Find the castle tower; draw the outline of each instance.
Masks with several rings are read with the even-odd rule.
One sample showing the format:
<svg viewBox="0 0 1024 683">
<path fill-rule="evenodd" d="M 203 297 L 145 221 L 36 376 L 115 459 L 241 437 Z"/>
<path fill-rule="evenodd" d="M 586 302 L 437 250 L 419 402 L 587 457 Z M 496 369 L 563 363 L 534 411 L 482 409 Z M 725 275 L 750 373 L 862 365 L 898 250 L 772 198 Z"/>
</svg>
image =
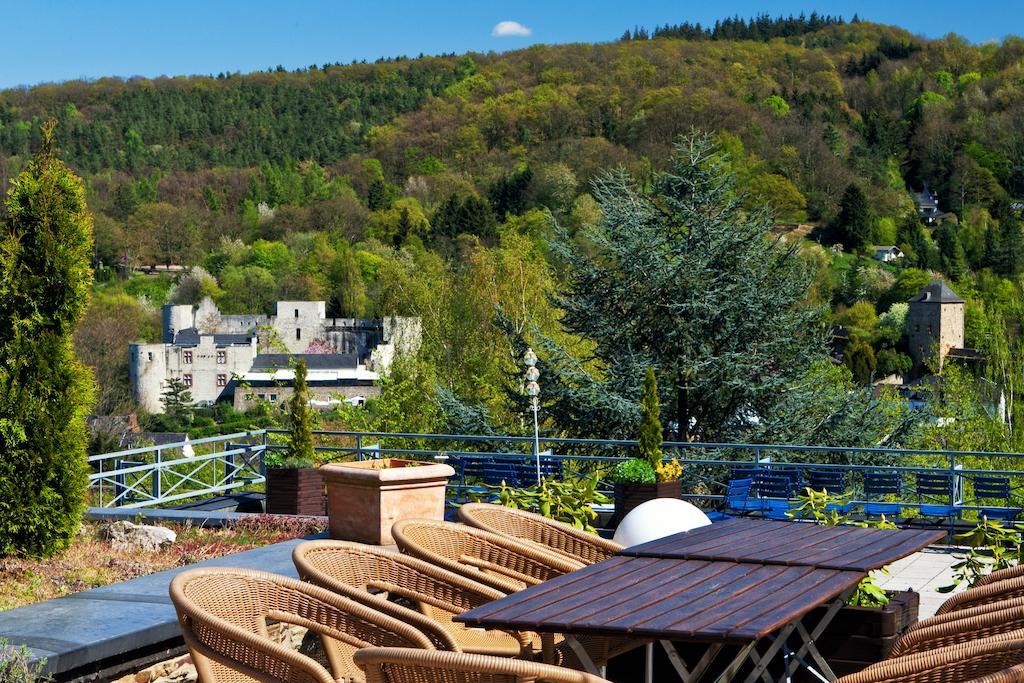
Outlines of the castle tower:
<svg viewBox="0 0 1024 683">
<path fill-rule="evenodd" d="M 939 368 L 950 350 L 964 347 L 965 340 L 964 325 L 964 315 L 965 301 L 954 293 L 944 282 L 933 280 L 916 295 L 909 300 L 908 325 L 908 339 L 909 351 L 916 367 L 924 366 L 937 352 Z"/>
</svg>

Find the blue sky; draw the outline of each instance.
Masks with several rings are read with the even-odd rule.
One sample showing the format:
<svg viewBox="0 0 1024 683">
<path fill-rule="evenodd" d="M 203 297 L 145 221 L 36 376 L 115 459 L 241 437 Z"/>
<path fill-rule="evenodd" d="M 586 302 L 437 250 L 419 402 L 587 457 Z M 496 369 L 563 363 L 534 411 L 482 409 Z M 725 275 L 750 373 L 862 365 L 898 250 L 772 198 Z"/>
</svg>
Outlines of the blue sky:
<svg viewBox="0 0 1024 683">
<path fill-rule="evenodd" d="M 856 3 L 822 0 L 814 4 L 784 1 L 770 3 L 733 0 L 726 5 L 706 1 L 632 0 L 628 1 L 524 0 L 517 2 L 489 2 L 485 0 L 452 0 L 441 2 L 394 0 L 325 1 L 213 0 L 133 0 L 4 0 L 0 6 L 0 87 L 106 76 L 213 74 L 222 71 L 246 72 L 281 65 L 289 68 L 386 56 L 517 49 L 530 44 L 611 40 L 635 25 L 649 26 L 684 21 L 711 23 L 725 15 L 785 14 L 815 11 L 896 24 L 932 38 L 954 31 L 977 43 L 1024 33 L 1024 13 L 1017 2 L 988 0 L 966 3 L 961 0 L 874 0 Z M 495 26 L 501 21 L 516 22 L 529 29 L 529 35 L 492 35 Z"/>
</svg>

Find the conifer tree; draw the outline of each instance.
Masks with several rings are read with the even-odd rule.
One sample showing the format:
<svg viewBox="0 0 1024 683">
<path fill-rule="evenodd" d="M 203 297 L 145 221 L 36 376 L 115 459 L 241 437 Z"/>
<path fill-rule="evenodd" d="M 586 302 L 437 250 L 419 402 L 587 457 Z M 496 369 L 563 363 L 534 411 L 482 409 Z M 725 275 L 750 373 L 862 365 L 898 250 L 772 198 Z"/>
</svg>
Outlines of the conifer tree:
<svg viewBox="0 0 1024 683">
<path fill-rule="evenodd" d="M 93 247 L 92 221 L 86 205 L 83 183 L 57 158 L 53 149 L 54 124 L 52 120 L 43 127 L 43 148 L 12 183 L 6 200 L 7 222 L 0 232 L 0 556 L 14 554 L 44 556 L 65 549 L 78 530 L 85 505 L 87 480 L 85 416 L 94 404 L 94 383 L 91 372 L 75 357 L 71 337 L 88 304 L 92 280 L 90 263 Z"/>
<path fill-rule="evenodd" d="M 656 469 L 662 463 L 662 426 L 660 420 L 660 404 L 656 378 L 653 368 L 648 367 L 645 372 L 645 376 L 641 396 L 641 419 L 638 448 L 641 455 Z"/>
<path fill-rule="evenodd" d="M 289 430 L 289 441 L 285 459 L 298 463 L 311 464 L 315 457 L 312 432 L 313 428 L 313 420 L 309 404 L 307 377 L 307 366 L 305 360 L 299 360 L 294 365 L 294 376 L 293 393 L 288 402 Z"/>
<path fill-rule="evenodd" d="M 851 183 L 846 189 L 840 203 L 840 212 L 837 218 L 837 226 L 846 249 L 857 250 L 867 247 L 871 239 L 871 231 L 870 216 L 866 197 L 862 189 L 856 183 Z"/>
<path fill-rule="evenodd" d="M 549 339 L 537 339 L 534 347 L 542 349 L 546 412 L 559 427 L 575 435 L 632 437 L 640 418 L 638 379 L 652 366 L 662 386 L 668 388 L 670 429 L 680 440 L 731 440 L 751 431 L 750 415 L 776 416 L 776 405 L 785 398 L 795 402 L 791 388 L 814 362 L 827 359 L 821 309 L 803 305 L 811 278 L 796 246 L 771 238 L 772 217 L 764 211 L 745 212 L 726 162 L 708 135 L 693 135 L 679 144 L 666 172 L 656 175 L 649 190 L 621 170 L 603 176 L 593 187 L 604 217 L 592 234 L 592 247 L 582 248 L 563 231 L 552 249 L 566 265 L 567 283 L 554 300 L 564 312 L 562 324 L 571 333 L 593 344 L 592 360 L 580 360 Z"/>
</svg>

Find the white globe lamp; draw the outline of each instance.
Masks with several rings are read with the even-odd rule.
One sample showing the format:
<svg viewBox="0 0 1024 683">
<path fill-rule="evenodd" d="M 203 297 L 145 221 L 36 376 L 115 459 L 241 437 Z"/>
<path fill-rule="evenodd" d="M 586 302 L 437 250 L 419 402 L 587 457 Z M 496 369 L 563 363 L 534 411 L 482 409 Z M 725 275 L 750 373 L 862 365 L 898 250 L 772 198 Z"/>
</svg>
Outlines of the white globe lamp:
<svg viewBox="0 0 1024 683">
<path fill-rule="evenodd" d="M 699 508 L 685 501 L 674 498 L 660 498 L 648 501 L 636 507 L 626 515 L 616 530 L 613 540 L 625 547 L 634 546 L 678 533 L 709 525 L 711 521 Z"/>
</svg>

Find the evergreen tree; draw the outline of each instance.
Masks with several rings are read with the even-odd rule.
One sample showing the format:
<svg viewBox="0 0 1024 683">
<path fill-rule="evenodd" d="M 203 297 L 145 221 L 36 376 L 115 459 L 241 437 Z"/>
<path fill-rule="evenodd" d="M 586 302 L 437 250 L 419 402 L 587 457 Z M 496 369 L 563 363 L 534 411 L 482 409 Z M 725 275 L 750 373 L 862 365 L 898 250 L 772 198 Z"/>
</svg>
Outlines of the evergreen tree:
<svg viewBox="0 0 1024 683">
<path fill-rule="evenodd" d="M 452 239 L 458 235 L 459 231 L 459 212 L 461 204 L 458 196 L 451 193 L 435 212 L 433 219 L 431 223 L 435 235 L 443 236 Z"/>
<path fill-rule="evenodd" d="M 868 247 L 871 239 L 871 221 L 866 197 L 860 186 L 852 182 L 846 189 L 840 203 L 840 210 L 837 220 L 837 227 L 844 245 L 848 250 L 860 250 Z"/>
<path fill-rule="evenodd" d="M 497 235 L 497 222 L 488 202 L 474 194 L 466 197 L 459 209 L 458 218 L 459 232 L 464 232 L 476 235 L 484 239 L 494 239 Z"/>
<path fill-rule="evenodd" d="M 796 245 L 770 239 L 772 221 L 767 211 L 744 211 L 734 179 L 709 136 L 691 136 L 678 146 L 667 171 L 656 175 L 649 191 L 622 170 L 603 175 L 593 188 L 603 214 L 586 249 L 571 240 L 564 230 L 552 249 L 565 262 L 568 281 L 555 300 L 564 313 L 561 323 L 570 332 L 593 345 L 592 361 L 579 361 L 549 338 L 535 340 L 543 352 L 545 410 L 558 427 L 577 436 L 632 436 L 640 419 L 638 379 L 646 367 L 654 367 L 662 386 L 669 386 L 671 429 L 680 439 L 731 440 L 750 433 L 758 416 L 773 416 L 785 396 L 792 404 L 815 399 L 811 390 L 795 398 L 791 389 L 815 361 L 827 359 L 821 310 L 803 305 L 811 279 Z"/>
<path fill-rule="evenodd" d="M 295 464 L 305 464 L 312 465 L 315 457 L 315 451 L 313 443 L 313 419 L 309 405 L 309 396 L 307 380 L 307 368 L 305 360 L 299 360 L 294 365 L 294 374 L 293 393 L 288 402 L 289 440 L 285 458 Z"/>
<path fill-rule="evenodd" d="M 641 396 L 641 419 L 638 443 L 638 449 L 641 457 L 645 459 L 656 469 L 662 463 L 662 426 L 660 420 L 660 404 L 656 378 L 653 368 L 648 367 L 645 372 L 645 376 Z"/>
<path fill-rule="evenodd" d="M 53 147 L 54 122 L 44 125 L 42 150 L 11 184 L 6 202 L 7 222 L 0 235 L 0 554 L 48 555 L 66 548 L 78 530 L 85 505 L 87 480 L 85 416 L 93 405 L 94 385 L 91 372 L 76 359 L 72 346 L 72 334 L 88 304 L 92 279 L 90 260 L 93 250 L 92 221 L 86 205 L 83 184 L 56 156 Z"/>
<path fill-rule="evenodd" d="M 945 222 L 937 229 L 935 235 L 939 252 L 940 268 L 948 277 L 954 280 L 962 278 L 967 272 L 966 258 L 955 225 L 949 222 Z"/>
<path fill-rule="evenodd" d="M 181 379 L 172 377 L 168 380 L 167 385 L 162 394 L 161 399 L 164 409 L 164 415 L 175 427 L 167 431 L 173 431 L 187 425 L 190 421 L 193 399 L 191 393 Z"/>
</svg>

